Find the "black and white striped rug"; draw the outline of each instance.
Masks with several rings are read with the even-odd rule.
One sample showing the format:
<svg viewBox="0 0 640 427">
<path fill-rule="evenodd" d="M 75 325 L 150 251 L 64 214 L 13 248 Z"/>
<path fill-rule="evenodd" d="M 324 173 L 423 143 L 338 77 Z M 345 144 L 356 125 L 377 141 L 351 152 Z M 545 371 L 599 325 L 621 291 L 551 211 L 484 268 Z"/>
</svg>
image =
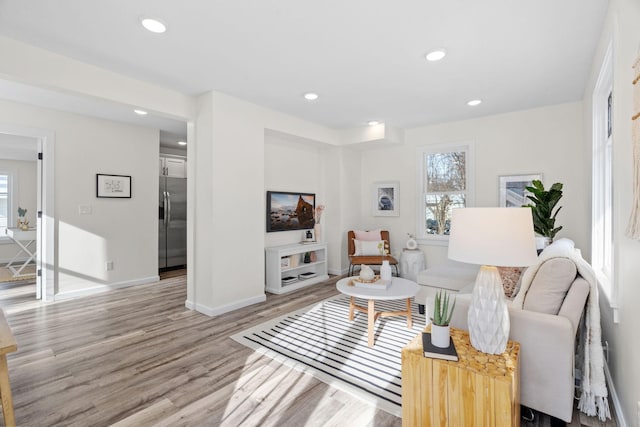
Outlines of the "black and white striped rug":
<svg viewBox="0 0 640 427">
<path fill-rule="evenodd" d="M 293 367 L 310 373 L 322 381 L 351 393 L 374 404 L 379 408 L 401 417 L 401 349 L 425 328 L 425 317 L 418 313 L 416 304 L 412 305 L 413 328 L 408 330 L 405 316 L 380 318 L 376 322 L 374 348 L 368 348 L 367 315 L 357 311 L 353 322 L 348 320 L 349 298 L 341 295 L 321 302 L 315 305 L 264 323 L 232 336 L 234 340 Z M 376 301 L 376 311 L 396 311 L 405 309 L 405 300 L 392 301 Z M 357 300 L 358 305 L 367 306 L 366 300 Z"/>
</svg>

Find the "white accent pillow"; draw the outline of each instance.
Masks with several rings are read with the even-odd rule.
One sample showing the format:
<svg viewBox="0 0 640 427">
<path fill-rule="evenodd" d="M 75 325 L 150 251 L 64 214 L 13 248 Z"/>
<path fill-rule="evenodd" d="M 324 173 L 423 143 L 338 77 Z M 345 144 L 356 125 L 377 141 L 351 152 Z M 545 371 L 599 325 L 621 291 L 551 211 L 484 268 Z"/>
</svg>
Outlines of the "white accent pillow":
<svg viewBox="0 0 640 427">
<path fill-rule="evenodd" d="M 384 248 L 384 240 L 372 241 L 360 240 L 354 239 L 355 251 L 353 256 L 378 256 L 383 254 Z"/>
<path fill-rule="evenodd" d="M 567 258 L 552 258 L 545 261 L 539 268 L 526 294 L 523 306 L 525 310 L 557 315 L 567 294 L 568 291 L 576 277 L 577 273 L 577 268 L 574 262 Z"/>
</svg>

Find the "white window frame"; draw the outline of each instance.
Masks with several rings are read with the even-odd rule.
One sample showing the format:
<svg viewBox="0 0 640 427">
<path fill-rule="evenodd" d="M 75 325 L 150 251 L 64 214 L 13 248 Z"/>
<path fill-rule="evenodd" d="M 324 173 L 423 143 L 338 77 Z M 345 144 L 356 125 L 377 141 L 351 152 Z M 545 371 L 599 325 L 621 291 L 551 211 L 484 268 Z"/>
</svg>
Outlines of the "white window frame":
<svg viewBox="0 0 640 427">
<path fill-rule="evenodd" d="M 416 182 L 417 194 L 416 201 L 417 208 L 416 239 L 420 245 L 448 246 L 449 236 L 429 234 L 426 231 L 426 211 L 424 203 L 425 197 L 428 193 L 424 191 L 426 187 L 426 157 L 430 154 L 457 151 L 462 151 L 466 152 L 466 177 L 465 206 L 470 207 L 475 206 L 475 142 L 471 141 L 463 141 L 465 142 L 445 143 L 417 147 L 417 167 Z"/>
<path fill-rule="evenodd" d="M 16 225 L 16 212 L 17 206 L 15 205 L 16 197 L 16 192 L 18 187 L 17 182 L 17 170 L 10 168 L 2 168 L 0 171 L 0 175 L 8 175 L 8 180 L 7 219 L 7 227 L 11 227 Z M 0 232 L 0 244 L 5 243 L 14 243 L 4 232 Z"/>
<path fill-rule="evenodd" d="M 614 310 L 614 322 L 617 318 L 618 300 L 618 291 L 615 278 L 614 211 L 613 166 L 613 131 L 610 135 L 608 130 L 612 124 L 613 118 L 608 107 L 608 100 L 613 91 L 613 61 L 612 42 L 608 46 L 592 96 L 592 218 L 592 245 L 591 253 L 592 263 L 600 288 Z"/>
</svg>

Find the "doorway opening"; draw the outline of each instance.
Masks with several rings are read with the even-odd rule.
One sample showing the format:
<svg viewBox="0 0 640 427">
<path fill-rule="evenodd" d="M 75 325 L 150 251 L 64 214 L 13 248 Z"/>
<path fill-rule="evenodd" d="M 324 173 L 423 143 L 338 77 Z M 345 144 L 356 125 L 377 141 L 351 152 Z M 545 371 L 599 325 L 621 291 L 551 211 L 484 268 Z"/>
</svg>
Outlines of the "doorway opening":
<svg viewBox="0 0 640 427">
<path fill-rule="evenodd" d="M 49 301 L 53 300 L 55 291 L 53 247 L 54 243 L 53 200 L 53 149 L 54 137 L 52 132 L 24 127 L 0 125 L 0 228 L 0 272 L 4 277 L 0 277 L 0 299 L 4 302 L 13 305 L 38 299 Z"/>
</svg>

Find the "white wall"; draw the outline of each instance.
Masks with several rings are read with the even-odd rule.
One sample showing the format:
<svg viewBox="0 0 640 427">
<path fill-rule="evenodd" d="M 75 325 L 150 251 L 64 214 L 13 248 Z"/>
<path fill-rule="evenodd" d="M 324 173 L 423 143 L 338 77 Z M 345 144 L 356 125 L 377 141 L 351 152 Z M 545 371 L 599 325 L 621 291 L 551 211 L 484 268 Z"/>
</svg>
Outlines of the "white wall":
<svg viewBox="0 0 640 427">
<path fill-rule="evenodd" d="M 158 131 L 0 100 L 0 116 L 3 124 L 53 130 L 56 136 L 55 153 L 55 217 L 57 230 L 55 274 L 58 278 L 58 294 L 83 292 L 96 287 L 154 280 L 157 276 L 157 195 L 158 189 L 157 166 L 159 139 Z M 132 199 L 96 199 L 96 173 L 132 175 Z M 78 205 L 89 205 L 92 210 L 92 215 L 78 215 Z M 107 260 L 114 261 L 114 270 L 107 272 L 104 265 Z"/>
<path fill-rule="evenodd" d="M 294 135 L 297 139 L 332 145 L 338 141 L 338 134 L 330 129 L 215 92 L 199 96 L 195 125 L 195 141 L 190 141 L 190 166 L 194 168 L 195 202 L 190 205 L 194 210 L 195 223 L 194 244 L 195 257 L 191 257 L 189 269 L 194 272 L 194 288 L 189 287 L 187 305 L 209 315 L 215 315 L 264 300 L 264 258 L 266 213 L 265 208 L 265 180 L 268 174 L 270 180 L 279 181 L 281 176 L 268 169 L 265 160 L 267 150 L 280 150 L 276 147 L 265 148 L 265 130 L 288 135 Z M 327 167 L 316 154 L 322 170 Z M 305 149 L 295 155 L 304 157 Z M 312 180 L 322 182 L 322 177 Z"/>
<path fill-rule="evenodd" d="M 542 173 L 546 187 L 557 181 L 564 183 L 564 196 L 561 202 L 562 210 L 558 216 L 558 223 L 564 227 L 557 237 L 571 237 L 587 255 L 590 249 L 588 217 L 590 198 L 589 177 L 584 167 L 586 153 L 583 146 L 582 103 L 570 103 L 559 105 L 407 130 L 405 134 L 405 145 L 362 151 L 362 184 L 360 191 L 363 197 L 361 203 L 362 227 L 390 229 L 392 252 L 396 256 L 407 241 L 407 233 L 416 233 L 417 196 L 416 181 L 417 159 L 416 148 L 425 145 L 471 141 L 475 143 L 475 198 L 477 206 L 498 206 L 498 176 L 535 173 Z M 373 217 L 371 211 L 372 186 L 375 181 L 400 180 L 400 217 Z M 420 245 L 425 254 L 429 268 L 446 260 L 447 246 Z"/>
<path fill-rule="evenodd" d="M 27 208 L 26 218 L 30 224 L 35 227 L 37 207 L 36 201 L 37 189 L 37 165 L 36 161 L 25 161 L 0 159 L 0 171 L 5 170 L 15 171 L 17 178 L 16 194 L 14 196 L 12 209 L 14 212 L 14 221 L 17 217 L 17 207 Z M 0 244 L 0 263 L 9 262 L 20 249 L 17 245 L 9 240 L 3 240 Z M 13 228 L 18 224 L 14 223 L 8 225 Z M 23 252 L 20 259 L 27 257 Z"/>
<path fill-rule="evenodd" d="M 631 135 L 632 97 L 632 65 L 640 50 L 640 2 L 632 0 L 611 0 L 599 47 L 592 64 L 590 80 L 585 90 L 585 124 L 584 153 L 590 153 L 592 148 L 591 118 L 592 114 L 592 95 L 608 43 L 613 40 L 614 75 L 613 88 L 613 104 L 614 208 L 614 281 L 619 290 L 618 305 L 619 323 L 614 323 L 614 311 L 604 293 L 600 293 L 601 321 L 604 339 L 609 345 L 609 368 L 627 425 L 632 426 L 640 423 L 637 413 L 637 404 L 640 400 L 640 342 L 636 339 L 640 316 L 638 305 L 640 298 L 640 287 L 637 282 L 640 275 L 640 242 L 627 238 L 625 234 L 632 206 L 633 182 L 633 155 Z M 589 156 L 583 167 L 590 172 L 591 166 L 591 156 Z"/>
<path fill-rule="evenodd" d="M 325 175 L 323 171 L 326 160 L 326 150 L 319 144 L 314 144 L 299 140 L 292 136 L 287 137 L 271 132 L 266 132 L 264 143 L 264 195 L 267 190 L 276 191 L 316 193 L 316 206 L 326 204 L 325 195 Z M 264 214 L 265 229 L 264 242 L 265 247 L 295 243 L 300 242 L 305 236 L 306 230 L 300 230 L 276 232 L 266 232 L 266 210 Z M 321 226 L 326 222 L 326 215 L 322 215 Z"/>
</svg>

